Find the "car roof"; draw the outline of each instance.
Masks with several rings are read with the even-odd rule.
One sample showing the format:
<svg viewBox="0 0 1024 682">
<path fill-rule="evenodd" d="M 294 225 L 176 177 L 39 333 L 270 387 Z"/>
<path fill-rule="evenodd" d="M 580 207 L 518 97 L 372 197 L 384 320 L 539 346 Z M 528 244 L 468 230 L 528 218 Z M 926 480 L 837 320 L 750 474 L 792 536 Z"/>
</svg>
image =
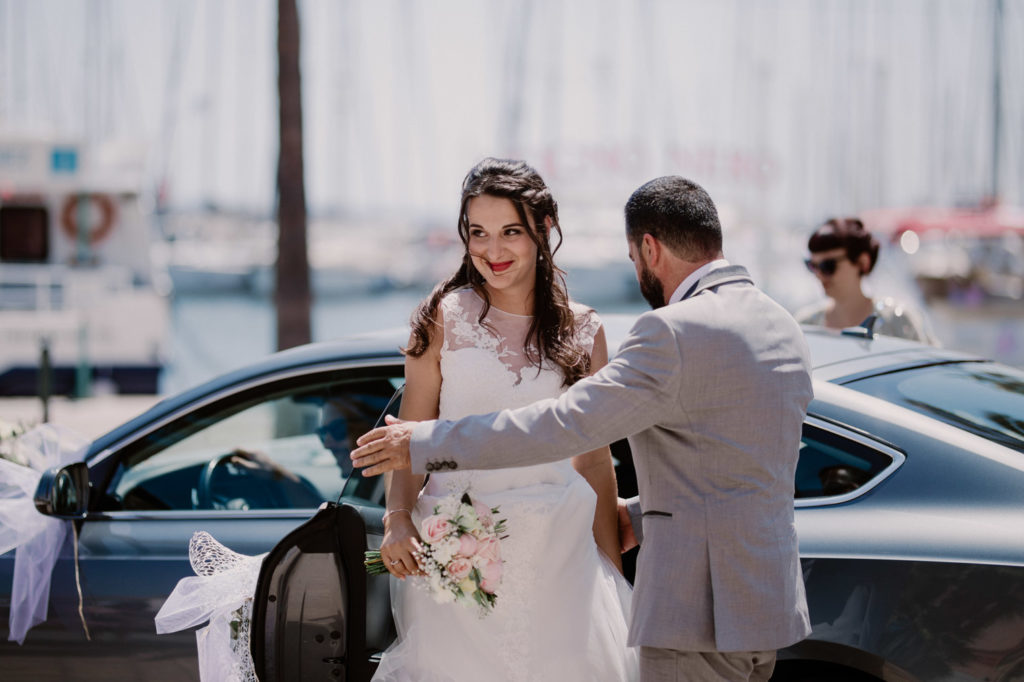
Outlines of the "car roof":
<svg viewBox="0 0 1024 682">
<path fill-rule="evenodd" d="M 815 379 L 841 383 L 866 376 L 930 365 L 979 361 L 978 357 L 965 353 L 922 344 L 916 341 L 879 335 L 871 338 L 845 334 L 819 327 L 804 326 L 804 332 L 811 354 L 813 373 Z"/>
</svg>

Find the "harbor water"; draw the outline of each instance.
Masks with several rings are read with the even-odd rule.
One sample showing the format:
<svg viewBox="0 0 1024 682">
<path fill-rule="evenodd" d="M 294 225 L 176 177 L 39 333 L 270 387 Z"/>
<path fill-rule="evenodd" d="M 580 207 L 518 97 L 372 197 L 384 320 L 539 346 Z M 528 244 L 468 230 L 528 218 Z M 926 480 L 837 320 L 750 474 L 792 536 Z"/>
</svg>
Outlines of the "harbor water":
<svg viewBox="0 0 1024 682">
<path fill-rule="evenodd" d="M 176 296 L 172 302 L 169 347 L 169 362 L 161 381 L 161 394 L 174 393 L 228 370 L 262 358 L 275 350 L 275 309 L 271 299 L 244 294 L 224 294 L 213 296 L 192 294 Z M 407 289 L 389 292 L 315 298 L 312 308 L 312 336 L 314 341 L 323 341 L 390 328 L 407 326 L 414 309 L 429 293 L 429 289 Z M 647 307 L 638 294 L 636 299 L 590 304 L 603 313 L 640 313 Z"/>
</svg>

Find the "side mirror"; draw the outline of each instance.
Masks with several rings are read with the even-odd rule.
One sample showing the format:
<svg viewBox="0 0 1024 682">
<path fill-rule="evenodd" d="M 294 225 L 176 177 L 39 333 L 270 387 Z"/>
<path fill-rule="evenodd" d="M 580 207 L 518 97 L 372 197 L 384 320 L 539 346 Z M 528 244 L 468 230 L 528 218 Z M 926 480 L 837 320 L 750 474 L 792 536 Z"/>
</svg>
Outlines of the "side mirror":
<svg viewBox="0 0 1024 682">
<path fill-rule="evenodd" d="M 35 506 L 39 512 L 45 515 L 71 519 L 82 518 L 87 514 L 89 498 L 89 471 L 85 462 L 79 462 L 60 468 L 46 470 L 42 475 L 34 497 Z"/>
</svg>

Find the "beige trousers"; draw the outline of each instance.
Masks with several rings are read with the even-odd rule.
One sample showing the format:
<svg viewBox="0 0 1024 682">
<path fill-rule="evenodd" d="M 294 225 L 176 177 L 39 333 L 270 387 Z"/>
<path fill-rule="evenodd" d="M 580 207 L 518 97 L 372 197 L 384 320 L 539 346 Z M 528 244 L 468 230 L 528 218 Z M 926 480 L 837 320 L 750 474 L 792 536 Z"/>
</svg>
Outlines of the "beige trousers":
<svg viewBox="0 0 1024 682">
<path fill-rule="evenodd" d="M 640 647 L 640 682 L 767 682 L 773 671 L 776 659 L 776 651 L 742 652 L 688 652 L 648 647 Z"/>
</svg>

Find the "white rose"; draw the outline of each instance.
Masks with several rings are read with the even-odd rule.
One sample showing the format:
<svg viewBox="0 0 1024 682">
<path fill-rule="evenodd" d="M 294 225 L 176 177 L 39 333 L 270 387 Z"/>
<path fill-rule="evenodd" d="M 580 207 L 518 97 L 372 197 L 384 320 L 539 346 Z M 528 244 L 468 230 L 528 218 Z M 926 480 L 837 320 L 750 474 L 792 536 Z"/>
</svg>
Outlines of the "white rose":
<svg viewBox="0 0 1024 682">
<path fill-rule="evenodd" d="M 485 527 L 475 512 L 476 511 L 470 508 L 468 513 L 463 514 L 460 525 L 464 530 L 472 533 L 475 535 L 482 533 L 485 529 Z"/>
<path fill-rule="evenodd" d="M 458 515 L 461 504 L 456 497 L 451 496 L 449 497 L 442 498 L 436 506 L 437 513 L 445 516 L 450 519 L 454 518 Z"/>
</svg>

